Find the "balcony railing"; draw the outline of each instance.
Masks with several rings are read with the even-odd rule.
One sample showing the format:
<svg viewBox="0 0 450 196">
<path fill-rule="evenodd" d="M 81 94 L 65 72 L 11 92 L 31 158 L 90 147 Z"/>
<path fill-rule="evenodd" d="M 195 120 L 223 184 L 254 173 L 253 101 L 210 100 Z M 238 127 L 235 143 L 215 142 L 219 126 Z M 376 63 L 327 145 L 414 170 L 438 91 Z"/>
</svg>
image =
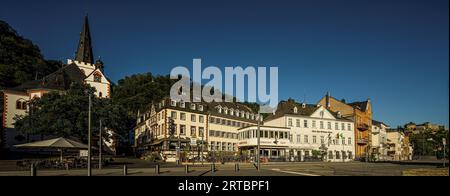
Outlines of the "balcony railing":
<svg viewBox="0 0 450 196">
<path fill-rule="evenodd" d="M 357 139 L 357 143 L 360 144 L 367 144 L 368 143 L 368 139 L 366 138 L 359 138 L 361 139 Z"/>
<path fill-rule="evenodd" d="M 368 130 L 369 129 L 369 125 L 365 123 L 361 123 L 357 125 L 357 128 L 360 130 L 365 131 L 363 130 Z"/>
</svg>

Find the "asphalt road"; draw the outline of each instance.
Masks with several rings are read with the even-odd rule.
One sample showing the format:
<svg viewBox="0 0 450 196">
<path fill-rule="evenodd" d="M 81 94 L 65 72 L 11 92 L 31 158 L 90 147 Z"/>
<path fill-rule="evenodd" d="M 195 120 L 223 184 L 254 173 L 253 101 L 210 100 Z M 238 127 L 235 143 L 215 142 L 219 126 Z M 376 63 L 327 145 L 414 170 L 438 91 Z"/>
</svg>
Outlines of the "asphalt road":
<svg viewBox="0 0 450 196">
<path fill-rule="evenodd" d="M 224 165 L 220 164 L 216 164 L 216 172 L 211 172 L 210 164 L 198 164 L 189 166 L 189 172 L 186 174 L 184 166 L 176 166 L 173 164 L 167 164 L 161 165 L 160 174 L 155 174 L 154 164 L 142 160 L 126 161 L 122 162 L 118 161 L 116 165 L 102 169 L 103 170 L 93 169 L 93 175 L 104 176 L 123 176 L 123 165 L 120 163 L 128 163 L 128 175 L 131 176 L 402 176 L 405 171 L 418 170 L 436 170 L 437 166 L 423 165 L 406 165 L 387 163 L 364 163 L 358 162 L 336 163 L 314 162 L 292 163 L 272 163 L 262 164 L 261 170 L 257 171 L 255 167 L 251 164 L 240 164 L 240 170 L 235 172 L 235 165 L 230 163 Z M 87 174 L 87 169 L 75 169 L 73 170 L 41 170 L 37 171 L 37 176 L 83 176 Z M 24 171 L 0 171 L 0 176 L 30 176 L 28 169 Z M 445 171 L 448 176 L 448 166 Z"/>
</svg>

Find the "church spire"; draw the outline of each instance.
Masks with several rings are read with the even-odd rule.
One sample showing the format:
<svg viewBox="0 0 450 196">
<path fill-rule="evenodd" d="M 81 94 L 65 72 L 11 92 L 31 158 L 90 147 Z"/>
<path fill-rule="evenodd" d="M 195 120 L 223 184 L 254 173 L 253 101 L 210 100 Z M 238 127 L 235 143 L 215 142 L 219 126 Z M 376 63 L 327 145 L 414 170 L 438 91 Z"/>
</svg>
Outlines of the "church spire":
<svg viewBox="0 0 450 196">
<path fill-rule="evenodd" d="M 92 64 L 94 63 L 93 56 L 91 40 L 90 32 L 89 28 L 88 17 L 86 14 L 84 21 L 84 23 L 82 31 L 80 34 L 80 38 L 78 48 L 75 56 L 75 60 L 87 63 L 91 63 Z"/>
</svg>

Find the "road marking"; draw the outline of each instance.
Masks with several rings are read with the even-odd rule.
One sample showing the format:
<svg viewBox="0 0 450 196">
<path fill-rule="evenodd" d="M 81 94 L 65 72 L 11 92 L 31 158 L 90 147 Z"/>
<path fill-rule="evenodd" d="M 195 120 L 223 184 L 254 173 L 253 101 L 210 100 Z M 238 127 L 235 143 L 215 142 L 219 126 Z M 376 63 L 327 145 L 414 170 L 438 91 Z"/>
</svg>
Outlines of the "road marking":
<svg viewBox="0 0 450 196">
<path fill-rule="evenodd" d="M 312 174 L 297 172 L 291 171 L 287 171 L 281 170 L 277 168 L 275 168 L 271 170 L 276 171 L 284 173 L 294 174 L 308 176 L 319 176 L 321 175 Z"/>
</svg>

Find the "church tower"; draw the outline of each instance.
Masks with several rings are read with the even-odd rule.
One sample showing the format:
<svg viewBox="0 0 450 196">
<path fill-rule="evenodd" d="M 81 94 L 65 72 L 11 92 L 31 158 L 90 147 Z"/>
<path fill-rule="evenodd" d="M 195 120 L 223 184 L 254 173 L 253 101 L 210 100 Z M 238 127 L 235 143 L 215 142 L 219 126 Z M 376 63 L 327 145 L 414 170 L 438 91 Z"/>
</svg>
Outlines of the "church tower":
<svg viewBox="0 0 450 196">
<path fill-rule="evenodd" d="M 84 22 L 82 31 L 80 34 L 80 38 L 77 51 L 75 56 L 75 60 L 78 61 L 93 64 L 94 62 L 93 56 L 91 39 L 89 27 L 88 16 L 86 15 L 84 19 Z"/>
</svg>

